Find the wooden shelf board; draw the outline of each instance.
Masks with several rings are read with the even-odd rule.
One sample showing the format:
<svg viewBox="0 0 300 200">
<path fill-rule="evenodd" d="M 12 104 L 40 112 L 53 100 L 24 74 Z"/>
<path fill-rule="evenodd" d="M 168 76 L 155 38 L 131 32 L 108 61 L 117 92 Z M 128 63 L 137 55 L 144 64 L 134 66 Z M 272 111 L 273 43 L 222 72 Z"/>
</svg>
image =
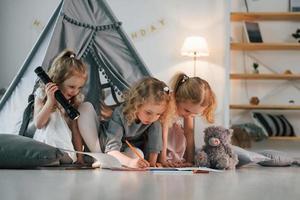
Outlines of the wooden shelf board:
<svg viewBox="0 0 300 200">
<path fill-rule="evenodd" d="M 275 20 L 280 21 L 300 21 L 300 13 L 294 12 L 252 12 L 248 13 L 242 12 L 232 12 L 231 15 L 231 21 L 261 21 L 266 20 L 271 21 Z"/>
<path fill-rule="evenodd" d="M 231 43 L 231 49 L 234 50 L 300 50 L 300 43 Z"/>
<path fill-rule="evenodd" d="M 244 79 L 261 80 L 300 80 L 300 74 L 230 74 L 230 79 Z"/>
<path fill-rule="evenodd" d="M 255 109 L 260 110 L 300 110 L 300 105 L 259 105 L 241 104 L 231 104 L 230 107 L 230 109 L 234 109 L 251 110 Z"/>
</svg>

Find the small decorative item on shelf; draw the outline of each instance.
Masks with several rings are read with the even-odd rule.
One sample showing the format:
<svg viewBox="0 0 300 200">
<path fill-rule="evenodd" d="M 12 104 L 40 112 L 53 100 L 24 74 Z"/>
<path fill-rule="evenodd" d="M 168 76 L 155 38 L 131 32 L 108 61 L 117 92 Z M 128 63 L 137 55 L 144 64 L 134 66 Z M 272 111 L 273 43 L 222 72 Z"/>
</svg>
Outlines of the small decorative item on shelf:
<svg viewBox="0 0 300 200">
<path fill-rule="evenodd" d="M 298 42 L 299 44 L 300 42 L 300 29 L 298 28 L 295 33 L 292 33 L 292 37 L 296 39 Z"/>
<path fill-rule="evenodd" d="M 294 104 L 295 102 L 295 101 L 291 99 L 290 101 L 289 99 L 289 104 Z"/>
<path fill-rule="evenodd" d="M 244 26 L 245 34 L 247 42 L 252 43 L 263 43 L 262 35 L 260 29 L 259 24 L 258 22 L 250 21 L 244 21 Z"/>
<path fill-rule="evenodd" d="M 255 97 L 251 97 L 250 102 L 251 105 L 258 105 L 260 101 L 259 98 L 254 96 Z"/>
<path fill-rule="evenodd" d="M 287 70 L 283 73 L 286 74 L 292 74 L 292 71 L 291 70 Z"/>
<path fill-rule="evenodd" d="M 289 11 L 292 12 L 300 12 L 300 0 L 289 0 Z"/>
<path fill-rule="evenodd" d="M 253 64 L 253 73 L 255 74 L 259 74 L 259 69 L 258 71 L 259 64 L 255 62 Z"/>
</svg>

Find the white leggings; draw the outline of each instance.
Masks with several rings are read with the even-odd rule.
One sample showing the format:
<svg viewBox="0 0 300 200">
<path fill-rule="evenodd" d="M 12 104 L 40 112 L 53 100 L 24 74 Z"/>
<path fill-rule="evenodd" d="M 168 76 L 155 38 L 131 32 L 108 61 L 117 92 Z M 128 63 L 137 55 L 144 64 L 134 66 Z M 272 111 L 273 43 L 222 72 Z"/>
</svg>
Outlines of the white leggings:
<svg viewBox="0 0 300 200">
<path fill-rule="evenodd" d="M 91 152 L 102 152 L 100 146 L 98 134 L 99 124 L 100 122 L 98 117 L 91 103 L 87 102 L 85 102 L 80 105 L 78 109 L 80 113 L 80 117 L 78 119 L 78 127 L 82 137 L 85 143 Z"/>
<path fill-rule="evenodd" d="M 78 109 L 80 113 L 80 117 L 78 119 L 78 127 L 82 137 L 85 143 L 88 147 L 91 152 L 102 152 L 100 146 L 98 134 L 99 128 L 99 122 L 100 124 L 99 118 L 96 113 L 92 104 L 88 102 L 85 102 L 80 105 Z M 133 151 L 129 148 L 124 149 L 124 154 L 132 158 L 136 158 L 137 157 Z M 138 148 L 136 148 L 136 149 L 143 158 L 145 156 L 144 155 L 142 151 Z"/>
</svg>

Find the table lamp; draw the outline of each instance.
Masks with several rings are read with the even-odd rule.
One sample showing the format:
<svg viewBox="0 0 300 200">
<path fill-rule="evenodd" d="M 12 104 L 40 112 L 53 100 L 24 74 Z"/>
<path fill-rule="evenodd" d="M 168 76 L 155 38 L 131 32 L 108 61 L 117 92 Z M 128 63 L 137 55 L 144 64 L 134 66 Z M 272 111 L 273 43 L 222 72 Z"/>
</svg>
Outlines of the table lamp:
<svg viewBox="0 0 300 200">
<path fill-rule="evenodd" d="M 194 63 L 194 76 L 196 76 L 196 63 L 197 57 L 209 56 L 208 48 L 207 43 L 205 38 L 198 36 L 190 36 L 192 37 L 187 37 L 184 41 L 183 45 L 181 49 L 181 55 L 191 57 L 193 57 Z"/>
</svg>

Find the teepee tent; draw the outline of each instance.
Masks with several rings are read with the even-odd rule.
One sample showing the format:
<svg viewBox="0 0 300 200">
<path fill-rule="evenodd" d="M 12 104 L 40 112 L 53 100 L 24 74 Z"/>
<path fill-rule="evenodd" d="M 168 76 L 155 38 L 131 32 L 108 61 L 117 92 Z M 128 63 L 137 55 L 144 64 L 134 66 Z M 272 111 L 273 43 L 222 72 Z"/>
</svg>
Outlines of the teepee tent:
<svg viewBox="0 0 300 200">
<path fill-rule="evenodd" d="M 18 134 L 21 125 L 23 113 L 27 103 L 27 98 L 32 92 L 35 84 L 38 79 L 33 70 L 38 66 L 42 66 L 46 71 L 55 56 L 60 52 L 66 48 L 71 49 L 76 53 L 77 57 L 82 59 L 88 66 L 89 72 L 89 78 L 84 92 L 86 95 L 86 100 L 91 102 L 98 111 L 99 109 L 99 102 L 102 97 L 107 104 L 120 103 L 122 91 L 144 76 L 151 75 L 142 61 L 123 30 L 120 23 L 114 15 L 105 0 L 86 0 L 82 1 L 66 0 L 62 0 L 23 65 L 0 102 L 0 133 Z"/>
</svg>

